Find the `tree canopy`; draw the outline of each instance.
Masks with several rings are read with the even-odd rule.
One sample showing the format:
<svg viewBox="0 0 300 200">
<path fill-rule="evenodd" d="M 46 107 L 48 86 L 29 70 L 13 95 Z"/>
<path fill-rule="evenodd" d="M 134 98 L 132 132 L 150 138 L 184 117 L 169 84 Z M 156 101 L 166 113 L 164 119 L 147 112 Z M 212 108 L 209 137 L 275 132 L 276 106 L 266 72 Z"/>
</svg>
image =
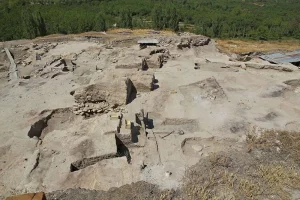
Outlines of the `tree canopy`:
<svg viewBox="0 0 300 200">
<path fill-rule="evenodd" d="M 275 40 L 285 38 L 293 38 L 300 39 L 300 0 L 184 0 L 2 0 L 0 3 L 0 41 L 35 37 L 58 33 L 66 34 L 90 31 L 104 31 L 115 26 L 125 28 L 153 28 L 158 30 L 167 29 L 178 31 L 189 31 L 217 38 L 244 38 L 258 40 Z"/>
</svg>

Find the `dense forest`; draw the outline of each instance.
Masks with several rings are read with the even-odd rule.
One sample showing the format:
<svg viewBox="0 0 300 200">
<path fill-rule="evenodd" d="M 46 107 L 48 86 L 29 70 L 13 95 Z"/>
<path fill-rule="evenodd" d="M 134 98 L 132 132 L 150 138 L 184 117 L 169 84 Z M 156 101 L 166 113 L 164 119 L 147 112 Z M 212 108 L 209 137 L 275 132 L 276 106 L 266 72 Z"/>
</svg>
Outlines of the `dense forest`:
<svg viewBox="0 0 300 200">
<path fill-rule="evenodd" d="M 111 28 L 151 28 L 159 30 L 166 29 L 177 31 L 190 31 L 216 38 L 244 38 L 258 40 L 273 40 L 289 38 L 293 38 L 300 39 L 300 0 L 0 0 L 0 41 L 35 37 L 58 33 L 64 34 L 77 33 L 91 31 L 105 31 Z"/>
</svg>

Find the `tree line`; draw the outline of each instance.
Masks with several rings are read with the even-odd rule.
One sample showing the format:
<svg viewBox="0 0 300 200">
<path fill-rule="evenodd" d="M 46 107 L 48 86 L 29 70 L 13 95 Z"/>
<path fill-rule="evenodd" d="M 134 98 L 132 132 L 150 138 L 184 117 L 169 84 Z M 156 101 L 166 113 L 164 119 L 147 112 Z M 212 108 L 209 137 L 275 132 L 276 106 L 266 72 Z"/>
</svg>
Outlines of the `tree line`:
<svg viewBox="0 0 300 200">
<path fill-rule="evenodd" d="M 0 41 L 28 38 L 58 33 L 63 34 L 68 34 L 92 31 L 105 31 L 108 29 L 116 27 L 125 28 L 151 28 L 159 30 L 169 29 L 175 31 L 189 31 L 217 38 L 242 38 L 258 40 L 275 40 L 289 38 L 293 38 L 300 39 L 300 0 L 189 0 L 2 0 L 0 3 Z"/>
</svg>

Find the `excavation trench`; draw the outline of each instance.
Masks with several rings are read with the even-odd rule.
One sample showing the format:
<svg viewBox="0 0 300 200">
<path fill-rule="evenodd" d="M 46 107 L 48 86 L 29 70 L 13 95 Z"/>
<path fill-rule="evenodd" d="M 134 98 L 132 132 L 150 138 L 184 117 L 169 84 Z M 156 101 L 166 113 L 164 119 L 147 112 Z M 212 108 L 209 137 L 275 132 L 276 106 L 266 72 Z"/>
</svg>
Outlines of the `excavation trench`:
<svg viewBox="0 0 300 200">
<path fill-rule="evenodd" d="M 27 135 L 31 138 L 36 137 L 40 138 L 38 139 L 43 139 L 47 133 L 51 132 L 55 130 L 64 130 L 68 128 L 71 123 L 75 120 L 77 116 L 73 113 L 71 108 L 58 108 L 60 109 L 48 110 L 42 111 L 40 115 L 40 119 L 33 124 L 30 129 Z"/>
<path fill-rule="evenodd" d="M 75 162 L 71 163 L 70 168 L 70 172 L 74 172 L 85 168 L 95 164 L 103 160 L 116 158 L 125 156 L 127 158 L 127 162 L 129 163 L 131 162 L 131 158 L 129 150 L 121 140 L 116 136 L 115 136 L 117 148 L 117 153 L 107 154 L 100 156 L 92 157 L 88 158 L 84 158 Z"/>
</svg>

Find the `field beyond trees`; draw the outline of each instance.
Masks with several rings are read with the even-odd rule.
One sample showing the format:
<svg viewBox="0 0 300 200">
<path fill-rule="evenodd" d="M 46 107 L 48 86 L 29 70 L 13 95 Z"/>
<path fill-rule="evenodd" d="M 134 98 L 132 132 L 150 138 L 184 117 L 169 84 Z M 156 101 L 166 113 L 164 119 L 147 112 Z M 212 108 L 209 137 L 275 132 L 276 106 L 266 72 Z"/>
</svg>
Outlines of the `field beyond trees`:
<svg viewBox="0 0 300 200">
<path fill-rule="evenodd" d="M 279 40 L 261 41 L 239 40 L 227 40 L 217 39 L 218 47 L 222 52 L 229 53 L 236 53 L 259 52 L 266 52 L 287 51 L 294 51 L 300 48 L 300 40 L 282 40 L 284 41 Z"/>
<path fill-rule="evenodd" d="M 300 0 L 189 0 L 29 0 L 2 0 L 0 3 L 0 41 L 30 38 L 58 33 L 63 34 L 70 34 L 91 31 L 105 31 L 112 28 L 151 28 L 159 30 L 188 31 L 209 36 L 215 38 L 233 38 L 259 40 L 277 40 L 289 38 L 300 39 Z"/>
</svg>

